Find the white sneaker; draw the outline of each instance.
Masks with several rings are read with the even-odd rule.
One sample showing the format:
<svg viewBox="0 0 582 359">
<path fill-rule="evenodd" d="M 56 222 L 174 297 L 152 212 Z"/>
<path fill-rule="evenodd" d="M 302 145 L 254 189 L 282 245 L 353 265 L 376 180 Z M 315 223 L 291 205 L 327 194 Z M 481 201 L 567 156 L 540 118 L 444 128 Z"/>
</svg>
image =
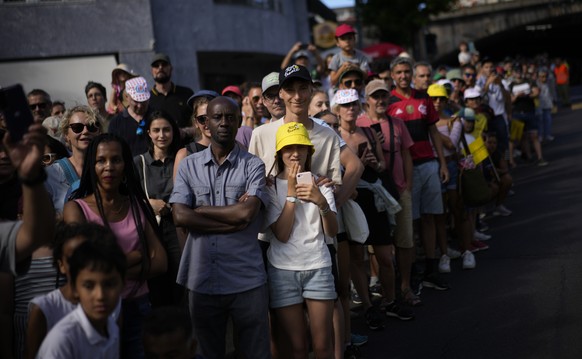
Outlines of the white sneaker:
<svg viewBox="0 0 582 359">
<path fill-rule="evenodd" d="M 512 211 L 508 209 L 503 205 L 500 205 L 496 207 L 493 213 L 494 216 L 510 216 L 512 213 Z"/>
<path fill-rule="evenodd" d="M 471 251 L 467 250 L 462 254 L 463 262 L 463 269 L 474 269 L 476 266 L 476 261 L 474 255 Z"/>
<path fill-rule="evenodd" d="M 450 258 L 446 255 L 442 255 L 439 261 L 439 272 L 442 273 L 448 273 L 451 271 L 450 264 Z"/>
<path fill-rule="evenodd" d="M 446 255 L 451 259 L 456 259 L 461 257 L 461 252 L 457 250 L 453 249 L 449 247 L 448 246 Z"/>
<path fill-rule="evenodd" d="M 488 235 L 484 233 L 477 231 L 474 232 L 474 237 L 476 240 L 485 241 L 489 240 L 493 237 L 490 235 Z"/>
</svg>

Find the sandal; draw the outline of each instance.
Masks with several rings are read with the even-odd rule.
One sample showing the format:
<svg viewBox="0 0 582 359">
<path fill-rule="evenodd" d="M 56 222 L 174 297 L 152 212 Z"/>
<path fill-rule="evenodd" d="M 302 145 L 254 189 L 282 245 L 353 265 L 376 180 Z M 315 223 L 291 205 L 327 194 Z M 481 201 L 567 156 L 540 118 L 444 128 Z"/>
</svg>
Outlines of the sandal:
<svg viewBox="0 0 582 359">
<path fill-rule="evenodd" d="M 411 288 L 406 288 L 402 293 L 402 301 L 410 306 L 414 307 L 422 305 L 422 300 L 416 295 L 412 292 Z"/>
</svg>

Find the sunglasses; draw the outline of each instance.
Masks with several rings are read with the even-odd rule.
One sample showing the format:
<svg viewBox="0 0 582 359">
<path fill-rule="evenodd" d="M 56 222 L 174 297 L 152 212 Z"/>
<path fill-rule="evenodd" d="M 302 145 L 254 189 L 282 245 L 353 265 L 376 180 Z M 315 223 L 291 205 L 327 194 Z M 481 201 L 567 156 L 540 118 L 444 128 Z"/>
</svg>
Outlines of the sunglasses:
<svg viewBox="0 0 582 359">
<path fill-rule="evenodd" d="M 145 131 L 146 122 L 143 119 L 139 122 L 138 127 L 136 130 L 136 135 L 143 135 Z"/>
<path fill-rule="evenodd" d="M 348 108 L 349 107 L 354 107 L 359 105 L 359 102 L 357 101 L 355 101 L 353 102 L 341 104 L 339 105 L 342 107 Z"/>
<path fill-rule="evenodd" d="M 41 103 L 34 104 L 30 104 L 29 106 L 30 110 L 36 110 L 38 108 L 42 110 L 46 109 L 48 105 L 48 103 L 41 102 Z"/>
<path fill-rule="evenodd" d="M 80 123 L 74 123 L 69 125 L 69 127 L 74 133 L 78 134 L 82 132 L 85 127 L 86 127 L 89 132 L 94 133 L 98 131 L 99 127 L 98 123 L 85 125 L 86 124 Z"/>
<path fill-rule="evenodd" d="M 359 79 L 357 80 L 347 80 L 343 82 L 343 85 L 346 87 L 352 87 L 352 84 L 357 87 L 357 86 L 361 86 L 363 83 L 363 81 Z"/>
<path fill-rule="evenodd" d="M 268 102 L 272 102 L 279 98 L 278 93 L 263 93 L 263 95 L 264 99 L 268 101 Z"/>
<path fill-rule="evenodd" d="M 464 73 L 464 76 L 467 77 L 474 77 L 477 75 L 474 73 Z"/>
<path fill-rule="evenodd" d="M 46 165 L 50 165 L 56 158 L 57 154 L 55 153 L 45 153 L 41 158 L 42 163 L 46 166 Z"/>
<path fill-rule="evenodd" d="M 204 125 L 206 122 L 208 117 L 206 116 L 208 115 L 198 115 L 200 116 L 196 116 L 195 118 L 198 122 L 199 123 L 202 125 Z"/>
</svg>

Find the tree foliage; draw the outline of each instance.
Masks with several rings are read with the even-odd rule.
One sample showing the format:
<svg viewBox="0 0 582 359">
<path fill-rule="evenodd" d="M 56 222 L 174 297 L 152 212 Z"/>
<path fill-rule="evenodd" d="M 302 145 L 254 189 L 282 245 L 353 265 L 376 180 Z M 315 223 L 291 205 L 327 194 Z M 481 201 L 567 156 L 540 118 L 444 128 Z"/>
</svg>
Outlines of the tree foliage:
<svg viewBox="0 0 582 359">
<path fill-rule="evenodd" d="M 438 14 L 442 12 L 449 11 L 458 2 L 455 0 L 356 0 L 356 11 L 358 11 L 361 17 L 361 23 L 363 27 L 372 26 L 375 35 L 382 41 L 387 41 L 405 46 L 412 46 L 414 43 L 414 37 L 418 30 L 419 30 L 429 22 L 429 16 Z"/>
</svg>

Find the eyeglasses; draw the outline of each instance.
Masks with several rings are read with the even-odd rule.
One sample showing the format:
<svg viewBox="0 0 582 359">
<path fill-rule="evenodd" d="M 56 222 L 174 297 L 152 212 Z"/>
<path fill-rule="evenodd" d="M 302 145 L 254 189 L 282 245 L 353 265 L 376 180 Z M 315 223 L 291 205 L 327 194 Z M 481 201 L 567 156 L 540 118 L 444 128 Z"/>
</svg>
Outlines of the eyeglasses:
<svg viewBox="0 0 582 359">
<path fill-rule="evenodd" d="M 343 82 L 343 85 L 346 87 L 352 88 L 352 83 L 355 87 L 360 86 L 363 84 L 363 81 L 359 79 L 355 80 L 347 80 Z"/>
<path fill-rule="evenodd" d="M 30 110 L 36 110 L 38 108 L 42 110 L 46 109 L 48 107 L 48 103 L 40 102 L 42 103 L 30 104 L 29 106 Z"/>
<path fill-rule="evenodd" d="M 136 130 L 136 135 L 143 135 L 145 131 L 146 122 L 143 119 L 139 122 L 138 127 Z"/>
<path fill-rule="evenodd" d="M 437 97 L 431 97 L 432 101 L 433 101 L 437 102 L 435 101 L 445 102 L 447 99 L 448 98 L 443 96 L 439 96 Z"/>
<path fill-rule="evenodd" d="M 477 75 L 474 73 L 464 73 L 464 76 L 467 77 L 474 77 Z"/>
<path fill-rule="evenodd" d="M 279 98 L 278 93 L 263 93 L 263 98 L 269 102 L 272 102 Z"/>
<path fill-rule="evenodd" d="M 99 129 L 99 125 L 98 123 L 85 125 L 86 124 L 80 123 L 72 123 L 74 124 L 69 124 L 69 128 L 75 133 L 78 134 L 84 131 L 85 126 L 89 132 L 94 133 L 98 131 Z"/>
<path fill-rule="evenodd" d="M 57 154 L 55 153 L 45 153 L 41 158 L 42 163 L 46 166 L 49 165 L 55 161 L 56 159 Z"/>
<path fill-rule="evenodd" d="M 199 115 L 201 116 L 196 116 L 195 119 L 202 125 L 204 125 L 206 122 L 208 117 L 206 116 L 208 115 Z"/>
</svg>

